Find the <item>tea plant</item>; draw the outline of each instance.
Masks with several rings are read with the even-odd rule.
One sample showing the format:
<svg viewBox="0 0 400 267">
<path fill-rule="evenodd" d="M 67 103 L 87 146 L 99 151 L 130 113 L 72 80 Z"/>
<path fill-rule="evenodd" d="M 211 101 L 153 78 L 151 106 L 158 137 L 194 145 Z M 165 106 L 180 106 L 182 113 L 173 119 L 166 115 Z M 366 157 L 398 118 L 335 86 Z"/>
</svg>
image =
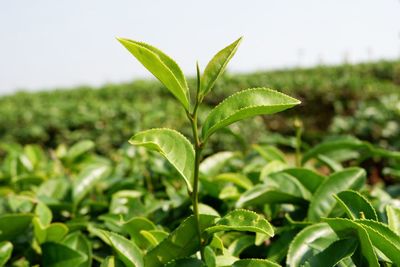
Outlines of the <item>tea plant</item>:
<svg viewBox="0 0 400 267">
<path fill-rule="evenodd" d="M 203 123 L 200 133 L 198 118 L 198 110 L 205 97 L 212 89 L 215 83 L 224 71 L 228 63 L 235 53 L 241 41 L 240 38 L 216 54 L 208 64 L 202 75 L 197 63 L 197 85 L 193 99 L 191 99 L 190 92 L 185 78 L 179 66 L 169 57 L 159 50 L 147 44 L 127 39 L 120 38 L 119 40 L 154 76 L 158 78 L 180 103 L 184 109 L 192 128 L 194 146 L 181 134 L 174 130 L 168 129 L 153 129 L 135 134 L 129 141 L 133 145 L 142 146 L 159 152 L 170 162 L 179 173 L 186 184 L 188 194 L 192 200 L 193 216 L 184 222 L 178 229 L 194 227 L 197 233 L 196 240 L 198 246 L 192 244 L 190 248 L 184 246 L 189 244 L 174 244 L 180 248 L 173 254 L 172 243 L 167 246 L 165 241 L 148 253 L 145 258 L 146 266 L 157 266 L 167 263 L 172 260 L 192 255 L 196 250 L 200 250 L 202 260 L 207 261 L 205 246 L 212 238 L 212 233 L 230 230 L 259 232 L 269 236 L 273 236 L 273 230 L 269 223 L 259 216 L 244 210 L 232 211 L 214 224 L 213 218 L 203 222 L 201 216 L 206 217 L 200 214 L 198 197 L 199 189 L 199 168 L 202 157 L 201 153 L 209 138 L 217 131 L 237 121 L 258 115 L 272 114 L 292 107 L 300 103 L 298 100 L 273 90 L 265 88 L 258 88 L 248 89 L 232 95 L 223 101 L 210 112 Z M 194 225 L 190 225 L 192 219 Z"/>
</svg>

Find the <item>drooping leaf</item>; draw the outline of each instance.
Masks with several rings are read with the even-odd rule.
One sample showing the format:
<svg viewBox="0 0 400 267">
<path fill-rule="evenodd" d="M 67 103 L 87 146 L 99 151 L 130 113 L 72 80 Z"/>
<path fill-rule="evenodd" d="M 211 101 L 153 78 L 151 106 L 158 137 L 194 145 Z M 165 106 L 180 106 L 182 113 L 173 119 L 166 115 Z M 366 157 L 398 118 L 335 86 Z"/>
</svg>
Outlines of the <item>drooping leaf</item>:
<svg viewBox="0 0 400 267">
<path fill-rule="evenodd" d="M 81 171 L 78 176 L 74 182 L 73 187 L 73 198 L 75 205 L 82 201 L 83 199 L 90 190 L 92 190 L 95 184 L 109 175 L 110 171 L 110 166 L 103 164 L 93 164 L 88 166 Z"/>
<path fill-rule="evenodd" d="M 388 225 L 390 229 L 399 235 L 400 235 L 400 208 L 395 207 L 390 205 L 389 205 L 387 206 L 386 207 L 386 212 L 388 220 Z"/>
<path fill-rule="evenodd" d="M 169 262 L 176 259 L 188 257 L 195 253 L 195 252 L 199 250 L 199 243 L 198 234 L 196 228 L 194 216 L 192 215 L 184 221 L 165 239 L 157 246 L 146 254 L 144 258 L 145 266 L 148 267 L 160 267 Z M 213 224 L 216 217 L 209 215 L 200 215 L 200 227 L 201 231 Z"/>
<path fill-rule="evenodd" d="M 87 260 L 87 256 L 80 252 L 60 243 L 46 242 L 41 246 L 43 255 L 42 258 L 42 265 L 45 267 L 65 267 L 78 266 Z"/>
<path fill-rule="evenodd" d="M 242 259 L 233 263 L 232 267 L 280 267 L 280 265 L 274 262 L 270 261 L 266 259 Z"/>
<path fill-rule="evenodd" d="M 328 217 L 336 205 L 336 201 L 333 195 L 338 193 L 344 190 L 350 189 L 357 190 L 361 188 L 365 182 L 366 177 L 366 173 L 363 169 L 354 167 L 355 168 L 349 168 L 339 172 L 337 172 L 329 176 L 327 180 L 317 189 L 311 201 L 307 216 L 309 221 L 318 221 L 322 217 Z"/>
<path fill-rule="evenodd" d="M 28 228 L 31 223 L 33 216 L 33 214 L 3 214 L 5 215 L 0 215 L 0 241 L 8 240 L 12 240 L 19 236 L 20 235 L 24 234 L 24 231 Z"/>
<path fill-rule="evenodd" d="M 256 213 L 252 211 L 239 209 L 240 210 L 235 210 L 230 212 L 223 217 L 219 220 L 217 222 L 214 226 L 209 227 L 205 230 L 209 233 L 212 233 L 220 231 L 246 231 L 265 234 L 271 237 L 274 235 L 274 231 L 272 227 L 269 222 L 262 217 Z"/>
<path fill-rule="evenodd" d="M 325 220 L 329 225 L 336 233 L 339 237 L 344 238 L 354 237 L 358 239 L 360 248 L 361 255 L 362 255 L 361 259 L 356 259 L 360 261 L 360 262 L 354 264 L 366 264 L 372 267 L 378 267 L 379 265 L 376 253 L 375 252 L 369 235 L 365 228 L 360 225 L 354 221 L 348 219 L 338 218 L 327 218 L 323 220 Z"/>
<path fill-rule="evenodd" d="M 187 83 L 183 74 L 177 63 L 164 53 L 154 47 L 144 43 L 122 38 L 118 38 L 121 44 L 131 52 L 141 64 L 153 74 L 180 102 L 186 110 L 189 110 L 189 97 Z"/>
<path fill-rule="evenodd" d="M 349 239 L 342 239 L 334 242 L 324 250 L 312 257 L 303 265 L 306 267 L 317 267 L 321 266 L 332 267 L 336 266 L 342 260 L 352 255 L 357 247 L 357 240 L 351 238 Z"/>
<path fill-rule="evenodd" d="M 176 131 L 164 128 L 165 129 L 153 129 L 140 132 L 132 137 L 129 141 L 132 145 L 139 146 L 143 146 L 148 149 L 156 151 L 166 158 L 171 165 L 177 170 L 184 180 L 187 186 L 188 191 L 192 192 L 194 160 L 194 150 L 191 144 L 183 135 Z"/>
<path fill-rule="evenodd" d="M 13 246 L 11 242 L 7 241 L 2 241 L 4 242 L 0 242 L 0 266 L 4 266 L 11 257 L 11 256 L 13 250 Z"/>
<path fill-rule="evenodd" d="M 133 242 L 118 234 L 106 231 L 102 231 L 105 237 L 108 239 L 111 246 L 115 251 L 117 253 L 118 257 L 126 266 L 131 267 L 144 267 L 143 257 L 140 250 Z"/>
<path fill-rule="evenodd" d="M 311 257 L 327 247 L 336 240 L 339 238 L 337 236 L 327 223 L 318 223 L 309 226 L 300 231 L 293 240 L 290 244 L 286 260 L 286 264 L 291 267 L 295 267 L 300 266 L 310 259 Z"/>
<path fill-rule="evenodd" d="M 400 265 L 400 252 L 399 254 L 400 246 L 400 236 L 394 232 L 387 226 L 382 223 L 376 221 L 370 220 L 355 220 L 355 222 L 362 226 L 367 232 L 369 237 L 372 242 L 373 246 L 377 248 L 391 260 L 395 265 Z"/>
<path fill-rule="evenodd" d="M 235 41 L 231 44 L 220 51 L 212 58 L 206 67 L 203 74 L 201 78 L 201 85 L 199 95 L 201 99 L 210 92 L 214 85 L 216 81 L 223 73 L 228 63 L 235 53 L 243 37 L 241 37 Z"/>
<path fill-rule="evenodd" d="M 366 198 L 359 193 L 355 191 L 350 190 L 346 190 L 339 193 L 335 196 L 346 212 L 348 216 L 352 219 L 369 219 L 377 221 L 378 220 L 377 215 L 375 210 Z"/>
<path fill-rule="evenodd" d="M 276 113 L 292 107 L 300 103 L 300 101 L 279 92 L 265 88 L 255 88 L 253 89 L 248 89 L 234 94 L 226 99 L 214 108 L 208 115 L 203 125 L 202 132 L 203 139 L 205 140 L 216 131 L 237 121 L 252 117 L 258 115 L 266 115 Z"/>
</svg>

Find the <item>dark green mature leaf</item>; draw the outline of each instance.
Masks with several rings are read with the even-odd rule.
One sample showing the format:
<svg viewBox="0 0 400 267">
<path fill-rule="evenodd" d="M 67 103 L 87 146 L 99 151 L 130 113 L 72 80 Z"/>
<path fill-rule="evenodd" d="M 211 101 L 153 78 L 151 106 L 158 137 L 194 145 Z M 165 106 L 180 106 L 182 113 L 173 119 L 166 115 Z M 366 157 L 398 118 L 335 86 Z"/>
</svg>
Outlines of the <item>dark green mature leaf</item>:
<svg viewBox="0 0 400 267">
<path fill-rule="evenodd" d="M 262 217 L 256 213 L 252 211 L 239 209 L 240 210 L 235 210 L 230 212 L 223 217 L 219 220 L 217 222 L 214 226 L 209 227 L 205 230 L 209 233 L 212 233 L 220 231 L 246 231 L 265 234 L 270 237 L 274 236 L 274 231 L 272 227 L 269 222 Z"/>
<path fill-rule="evenodd" d="M 42 245 L 42 251 L 43 255 L 42 260 L 42 266 L 47 267 L 65 267 L 78 266 L 87 260 L 87 256 L 82 253 L 67 246 L 62 244 L 57 243 L 47 242 Z"/>
<path fill-rule="evenodd" d="M 255 244 L 255 236 L 245 235 L 236 239 L 229 245 L 228 250 L 232 256 L 236 256 L 239 257 L 242 252 L 247 248 Z"/>
<path fill-rule="evenodd" d="M 388 227 L 382 223 L 376 221 L 368 220 L 355 220 L 355 222 L 362 226 L 368 234 L 372 242 L 373 246 L 377 248 L 390 259 L 394 263 L 399 266 L 400 264 L 400 236 L 395 233 Z"/>
<path fill-rule="evenodd" d="M 85 254 L 87 257 L 86 261 L 79 265 L 74 267 L 88 267 L 92 266 L 92 246 L 88 239 L 81 233 L 77 231 L 66 236 L 62 243 L 67 246 L 75 250 Z"/>
<path fill-rule="evenodd" d="M 194 150 L 192 144 L 180 133 L 174 130 L 164 128 L 162 129 L 153 129 L 140 132 L 134 135 L 129 141 L 132 145 L 139 146 L 143 146 L 148 149 L 156 151 L 166 158 L 171 165 L 177 170 L 184 180 L 190 193 L 192 191 L 194 160 Z"/>
<path fill-rule="evenodd" d="M 169 262 L 176 259 L 188 257 L 195 253 L 195 252 L 199 250 L 199 243 L 194 216 L 192 215 L 184 221 L 165 239 L 157 246 L 146 254 L 144 258 L 145 266 L 148 267 L 160 267 Z M 200 227 L 201 231 L 213 224 L 215 220 L 216 216 L 206 215 L 201 214 L 200 217 Z"/>
<path fill-rule="evenodd" d="M 227 98 L 213 109 L 208 115 L 203 125 L 202 132 L 203 139 L 205 140 L 216 131 L 237 121 L 258 115 L 266 115 L 276 113 L 300 104 L 300 101 L 274 90 L 265 88 L 255 88 L 253 89 L 248 89 L 234 94 Z"/>
<path fill-rule="evenodd" d="M 338 193 L 344 190 L 350 189 L 357 190 L 361 188 L 365 182 L 366 174 L 364 170 L 360 168 L 349 168 L 342 171 L 337 172 L 329 176 L 327 180 L 317 189 L 311 201 L 307 216 L 309 221 L 318 221 L 322 217 L 328 217 L 336 205 L 336 201 L 333 195 Z"/>
<path fill-rule="evenodd" d="M 319 253 L 309 259 L 303 266 L 310 267 L 318 267 L 322 266 L 331 267 L 335 266 L 342 260 L 352 255 L 357 247 L 357 240 L 353 239 L 342 239 L 334 242 L 325 249 Z"/>
<path fill-rule="evenodd" d="M 75 205 L 79 203 L 86 195 L 90 190 L 92 190 L 95 184 L 109 175 L 110 171 L 110 166 L 103 164 L 93 164 L 88 166 L 81 171 L 76 179 L 73 184 L 73 197 Z"/>
<path fill-rule="evenodd" d="M 348 238 L 352 236 L 357 238 L 359 241 L 360 250 L 362 255 L 361 264 L 367 264 L 372 267 L 378 267 L 379 265 L 378 261 L 377 256 L 374 251 L 372 242 L 368 233 L 364 227 L 354 221 L 348 219 L 338 218 L 326 218 L 325 220 L 329 225 L 337 234 L 340 238 Z"/>
<path fill-rule="evenodd" d="M 211 60 L 206 67 L 203 74 L 201 78 L 199 95 L 200 99 L 201 99 L 210 92 L 219 76 L 223 74 L 228 63 L 235 53 L 242 39 L 242 36 L 234 42 L 217 53 Z"/>
<path fill-rule="evenodd" d="M 282 172 L 290 175 L 294 177 L 308 190 L 312 193 L 314 193 L 317 189 L 326 179 L 326 177 L 313 171 L 309 169 L 303 168 L 289 168 L 291 169 L 286 169 Z"/>
<path fill-rule="evenodd" d="M 369 219 L 377 221 L 378 220 L 377 215 L 375 210 L 366 198 L 359 193 L 355 191 L 349 190 L 338 193 L 335 197 L 345 210 L 348 216 L 352 219 Z"/>
<path fill-rule="evenodd" d="M 287 256 L 286 263 L 288 266 L 293 267 L 301 266 L 303 264 L 314 255 L 320 251 L 326 248 L 338 238 L 334 231 L 330 228 L 328 224 L 324 223 L 319 223 L 308 226 L 299 232 L 290 244 Z"/>
<path fill-rule="evenodd" d="M 0 216 L 0 241 L 8 240 L 12 240 L 18 236 L 24 233 L 24 231 L 28 228 L 31 223 L 33 216 L 33 214 L 5 214 Z"/>
<path fill-rule="evenodd" d="M 164 84 L 169 91 L 179 100 L 186 110 L 189 110 L 189 96 L 187 82 L 182 72 L 177 63 L 164 53 L 156 48 L 144 43 L 122 38 L 117 38 L 120 42 L 126 48 L 141 62 L 143 66 L 147 68 L 160 82 Z"/>
<path fill-rule="evenodd" d="M 237 261 L 231 266 L 234 267 L 280 267 L 280 265 L 274 262 L 270 261 L 266 259 L 242 259 Z"/>
<path fill-rule="evenodd" d="M 393 231 L 398 235 L 400 235 L 400 208 L 388 205 L 387 207 L 386 205 L 386 212 L 388 220 L 388 224 L 389 228 Z"/>
<path fill-rule="evenodd" d="M 144 263 L 142 253 L 140 250 L 133 242 L 118 234 L 106 231 L 100 231 L 103 233 L 104 237 L 108 239 L 109 243 L 115 251 L 120 259 L 126 266 L 131 267 L 144 267 Z"/>
<path fill-rule="evenodd" d="M 13 250 L 13 246 L 11 242 L 7 241 L 2 241 L 4 242 L 0 242 L 0 266 L 4 266 L 11 257 L 12 252 Z"/>
</svg>

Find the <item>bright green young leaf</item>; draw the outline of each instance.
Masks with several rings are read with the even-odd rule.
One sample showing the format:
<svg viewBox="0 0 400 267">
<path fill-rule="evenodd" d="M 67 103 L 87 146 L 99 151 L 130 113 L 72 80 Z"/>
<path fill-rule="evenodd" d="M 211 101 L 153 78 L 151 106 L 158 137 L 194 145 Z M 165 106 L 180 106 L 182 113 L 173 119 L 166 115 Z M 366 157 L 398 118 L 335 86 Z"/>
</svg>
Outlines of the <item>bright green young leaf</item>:
<svg viewBox="0 0 400 267">
<path fill-rule="evenodd" d="M 395 207 L 390 205 L 386 206 L 386 212 L 388 220 L 388 224 L 389 228 L 393 231 L 398 235 L 400 235 L 400 208 Z"/>
<path fill-rule="evenodd" d="M 248 89 L 234 94 L 227 98 L 213 109 L 208 115 L 203 125 L 202 132 L 203 139 L 206 140 L 216 131 L 237 121 L 252 117 L 258 115 L 266 115 L 276 113 L 300 104 L 300 101 L 297 100 L 282 93 L 266 88 L 255 88 L 253 89 Z"/>
<path fill-rule="evenodd" d="M 360 251 L 362 256 L 360 260 L 358 257 L 352 257 L 355 258 L 360 262 L 354 264 L 365 264 L 366 266 L 377 267 L 379 266 L 378 260 L 372 244 L 371 239 L 368 233 L 364 227 L 354 221 L 348 219 L 338 218 L 328 218 L 324 219 L 335 232 L 339 237 L 344 238 L 355 237 L 359 240 Z"/>
<path fill-rule="evenodd" d="M 74 267 L 88 267 L 92 266 L 92 246 L 87 237 L 78 231 L 72 233 L 67 235 L 62 242 L 65 245 L 73 249 L 85 254 L 87 257 L 86 261 L 79 265 Z"/>
<path fill-rule="evenodd" d="M 214 177 L 215 182 L 216 181 L 219 181 L 230 182 L 244 189 L 248 190 L 252 188 L 254 186 L 253 185 L 250 179 L 243 175 L 239 173 L 223 173 Z"/>
<path fill-rule="evenodd" d="M 343 207 L 347 214 L 351 219 L 369 219 L 377 221 L 378 220 L 377 215 L 375 210 L 367 199 L 359 193 L 355 191 L 351 190 L 347 190 L 339 193 L 335 196 L 339 204 Z"/>
<path fill-rule="evenodd" d="M 61 223 L 53 223 L 46 227 L 46 241 L 51 242 L 58 242 L 62 240 L 68 232 L 68 228 L 65 224 Z"/>
<path fill-rule="evenodd" d="M 285 156 L 282 151 L 281 151 L 277 148 L 274 146 L 269 146 L 253 145 L 254 150 L 255 150 L 268 162 L 276 160 L 283 162 L 285 162 Z"/>
<path fill-rule="evenodd" d="M 35 211 L 35 215 L 37 215 L 40 220 L 42 224 L 42 225 L 46 226 L 50 224 L 52 220 L 52 213 L 50 209 L 44 203 L 40 202 L 36 205 Z"/>
<path fill-rule="evenodd" d="M 280 267 L 280 265 L 274 262 L 270 261 L 266 259 L 242 259 L 237 261 L 231 266 L 234 267 Z"/>
<path fill-rule="evenodd" d="M 102 231 L 104 235 L 108 240 L 110 245 L 114 249 L 118 256 L 121 261 L 128 267 L 144 267 L 143 257 L 141 251 L 133 242 L 118 234 L 106 231 Z"/>
<path fill-rule="evenodd" d="M 101 267 L 126 267 L 122 262 L 113 256 L 109 256 L 105 259 L 104 259 L 100 266 Z"/>
<path fill-rule="evenodd" d="M 230 267 L 240 258 L 235 257 L 231 255 L 218 255 L 216 258 L 216 265 L 219 267 Z"/>
<path fill-rule="evenodd" d="M 195 252 L 199 250 L 199 241 L 198 239 L 194 216 L 192 215 L 184 221 L 165 239 L 157 246 L 146 254 L 144 258 L 145 266 L 148 267 L 162 267 L 167 263 L 173 260 L 188 257 L 195 253 Z M 216 217 L 209 215 L 200 215 L 200 228 L 202 231 L 214 223 Z"/>
<path fill-rule="evenodd" d="M 179 100 L 186 110 L 189 110 L 189 95 L 187 83 L 183 74 L 177 63 L 168 56 L 156 48 L 144 43 L 122 38 L 118 38 L 121 44 L 131 52 L 136 58 L 146 68 Z"/>
<path fill-rule="evenodd" d="M 156 227 L 153 222 L 152 222 L 146 218 L 142 217 L 135 217 L 130 220 L 123 225 L 122 229 L 129 234 L 129 235 L 134 242 L 141 248 L 146 248 L 148 243 L 147 239 L 143 236 L 140 232 L 144 230 L 147 231 L 154 230 L 157 228 Z"/>
<path fill-rule="evenodd" d="M 341 163 L 340 163 L 333 159 L 329 157 L 322 154 L 320 154 L 316 156 L 317 159 L 324 164 L 333 172 L 337 172 L 343 170 L 343 165 L 342 167 Z"/>
<path fill-rule="evenodd" d="M 216 255 L 212 248 L 210 246 L 206 246 L 204 249 L 204 260 L 206 264 L 207 267 L 216 267 Z"/>
<path fill-rule="evenodd" d="M 389 227 L 382 223 L 376 221 L 370 220 L 356 220 L 355 222 L 362 226 L 366 231 L 368 235 L 372 242 L 373 246 L 377 248 L 391 260 L 395 264 L 398 266 L 400 265 L 400 236 L 393 232 Z"/>
<path fill-rule="evenodd" d="M 43 255 L 42 258 L 42 266 L 51 267 L 65 267 L 78 266 L 83 263 L 87 260 L 87 256 L 82 253 L 67 246 L 59 243 L 46 242 L 41 246 Z"/>
<path fill-rule="evenodd" d="M 344 190 L 350 189 L 357 190 L 361 188 L 365 183 L 366 175 L 365 170 L 355 167 L 353 168 L 344 169 L 343 171 L 337 172 L 329 176 L 327 180 L 318 188 L 312 198 L 308 212 L 308 220 L 313 221 L 318 221 L 322 217 L 328 217 L 331 213 L 336 205 L 336 201 L 333 195 L 338 193 Z"/>
<path fill-rule="evenodd" d="M 225 70 L 227 65 L 230 60 L 234 55 L 242 39 L 242 36 L 234 42 L 217 53 L 211 60 L 206 67 L 203 74 L 201 78 L 199 95 L 201 99 L 209 93 L 213 87 L 217 79 L 222 75 Z"/>
<path fill-rule="evenodd" d="M 140 233 L 152 246 L 153 247 L 157 246 L 161 241 L 168 237 L 168 233 L 160 230 L 148 230 L 150 231 L 145 230 L 141 230 Z"/>
<path fill-rule="evenodd" d="M 0 242 L 0 266 L 4 266 L 11 257 L 11 256 L 13 250 L 13 246 L 11 242 L 7 241 L 2 241 L 4 242 Z"/>
<path fill-rule="evenodd" d="M 3 214 L 5 215 L 0 215 L 0 241 L 8 240 L 12 240 L 14 239 L 20 235 L 24 234 L 24 231 L 30 226 L 33 216 L 33 214 Z"/>
<path fill-rule="evenodd" d="M 133 136 L 129 141 L 132 145 L 139 146 L 143 146 L 148 149 L 156 151 L 166 158 L 171 165 L 176 169 L 183 178 L 190 193 L 192 191 L 194 160 L 194 150 L 192 144 L 180 133 L 174 130 L 163 128 L 165 129 L 153 129 L 140 132 Z"/>
<path fill-rule="evenodd" d="M 256 213 L 252 211 L 239 209 L 240 210 L 235 210 L 230 212 L 223 217 L 219 220 L 217 222 L 214 226 L 209 227 L 205 230 L 209 233 L 212 233 L 222 231 L 246 231 L 265 234 L 271 237 L 274 235 L 274 231 L 272 227 L 269 222 L 262 217 Z"/>
<path fill-rule="evenodd" d="M 73 184 L 73 199 L 76 206 L 83 199 L 90 190 L 92 190 L 95 184 L 109 175 L 110 171 L 110 166 L 103 164 L 94 164 L 88 166 L 81 171 L 76 179 Z"/>
<path fill-rule="evenodd" d="M 83 140 L 73 145 L 67 152 L 65 156 L 66 159 L 70 162 L 72 162 L 79 157 L 85 153 L 91 150 L 95 147 L 95 143 L 93 141 L 89 140 Z"/>
<path fill-rule="evenodd" d="M 290 244 L 287 256 L 286 262 L 287 266 L 293 267 L 297 267 L 302 265 L 314 255 L 320 251 L 326 248 L 338 238 L 334 231 L 330 228 L 328 224 L 324 223 L 318 223 L 309 226 L 300 231 L 293 240 Z"/>
<path fill-rule="evenodd" d="M 306 267 L 318 267 L 322 266 L 331 267 L 337 266 L 340 261 L 352 255 L 357 247 L 357 240 L 352 238 L 348 239 L 342 239 L 334 242 L 328 247 L 319 253 L 309 259 L 304 265 Z"/>
<path fill-rule="evenodd" d="M 218 152 L 206 158 L 201 162 L 200 167 L 199 169 L 201 174 L 208 177 L 217 175 L 226 164 L 227 162 L 237 156 L 238 154 L 234 152 L 228 151 L 221 151 L 223 152 Z"/>
</svg>

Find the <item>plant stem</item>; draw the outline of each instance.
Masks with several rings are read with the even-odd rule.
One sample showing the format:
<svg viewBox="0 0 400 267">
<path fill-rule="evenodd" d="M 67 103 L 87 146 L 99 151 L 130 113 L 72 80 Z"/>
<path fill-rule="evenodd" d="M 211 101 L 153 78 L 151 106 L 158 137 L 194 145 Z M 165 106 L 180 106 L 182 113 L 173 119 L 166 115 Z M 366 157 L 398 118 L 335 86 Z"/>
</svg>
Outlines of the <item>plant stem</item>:
<svg viewBox="0 0 400 267">
<path fill-rule="evenodd" d="M 294 124 L 296 131 L 296 151 L 295 155 L 296 161 L 296 167 L 301 167 L 301 160 L 302 154 L 301 156 L 302 135 L 303 127 L 302 123 L 299 118 L 296 117 L 294 123 Z"/>
</svg>

